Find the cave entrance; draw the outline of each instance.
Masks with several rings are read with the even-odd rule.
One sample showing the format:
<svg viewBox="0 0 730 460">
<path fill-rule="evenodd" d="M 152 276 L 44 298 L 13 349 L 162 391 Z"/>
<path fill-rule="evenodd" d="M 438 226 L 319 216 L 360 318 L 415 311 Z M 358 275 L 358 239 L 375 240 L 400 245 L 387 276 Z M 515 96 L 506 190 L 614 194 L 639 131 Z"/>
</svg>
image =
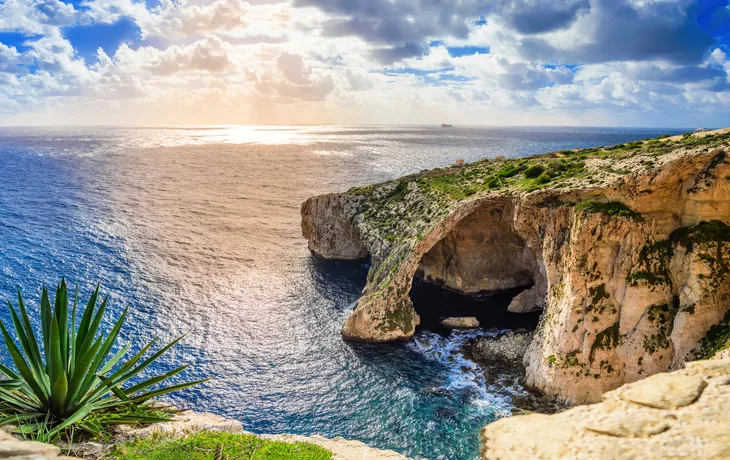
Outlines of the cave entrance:
<svg viewBox="0 0 730 460">
<path fill-rule="evenodd" d="M 409 295 L 416 311 L 419 315 L 421 320 L 417 330 L 428 330 L 440 333 L 446 334 L 451 330 L 441 325 L 441 321 L 448 317 L 476 317 L 480 324 L 480 328 L 487 329 L 495 328 L 500 329 L 521 329 L 534 330 L 537 326 L 542 310 L 526 313 L 517 313 L 509 312 L 507 308 L 515 296 L 526 288 L 516 288 L 489 295 L 467 295 L 456 292 L 425 281 L 417 276 L 414 281 Z"/>
<path fill-rule="evenodd" d="M 441 324 L 441 320 L 447 317 L 477 317 L 482 328 L 516 329 L 520 328 L 535 329 L 542 309 L 529 304 L 521 309 L 530 313 L 511 313 L 507 308 L 516 296 L 535 285 L 534 275 L 538 270 L 537 258 L 513 228 L 513 210 L 508 202 L 496 206 L 486 206 L 479 208 L 464 218 L 423 256 L 420 262 L 409 294 L 415 309 L 422 319 L 419 328 L 444 332 L 448 331 Z M 522 295 L 521 302 L 533 298 Z"/>
</svg>

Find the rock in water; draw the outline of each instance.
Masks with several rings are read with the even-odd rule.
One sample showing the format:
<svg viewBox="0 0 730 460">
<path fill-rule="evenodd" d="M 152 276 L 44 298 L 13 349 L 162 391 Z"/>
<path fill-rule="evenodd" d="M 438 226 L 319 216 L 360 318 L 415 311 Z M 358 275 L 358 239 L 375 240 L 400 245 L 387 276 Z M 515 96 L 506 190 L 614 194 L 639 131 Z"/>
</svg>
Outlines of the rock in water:
<svg viewBox="0 0 730 460">
<path fill-rule="evenodd" d="M 470 350 L 471 354 L 475 360 L 483 363 L 488 366 L 513 367 L 522 368 L 522 362 L 525 354 L 532 339 L 532 333 L 516 333 L 511 331 L 496 337 L 481 337 L 474 343 Z"/>
<path fill-rule="evenodd" d="M 473 317 L 449 317 L 441 321 L 441 325 L 447 328 L 452 329 L 465 329 L 478 328 L 480 324 L 477 318 Z"/>
</svg>

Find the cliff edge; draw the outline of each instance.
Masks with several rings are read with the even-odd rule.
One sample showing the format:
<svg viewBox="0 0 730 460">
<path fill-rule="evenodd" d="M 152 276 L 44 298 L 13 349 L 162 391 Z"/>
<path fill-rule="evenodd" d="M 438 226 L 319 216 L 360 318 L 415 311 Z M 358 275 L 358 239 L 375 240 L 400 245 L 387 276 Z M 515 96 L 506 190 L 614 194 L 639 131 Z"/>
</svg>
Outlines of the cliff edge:
<svg viewBox="0 0 730 460">
<path fill-rule="evenodd" d="M 528 384 L 572 403 L 597 401 L 604 392 L 656 373 L 678 368 L 686 361 L 709 357 L 727 348 L 730 337 L 730 149 L 730 132 L 643 141 L 604 148 L 569 150 L 525 158 L 485 160 L 464 166 L 432 170 L 375 185 L 353 188 L 347 192 L 310 198 L 302 206 L 302 231 L 314 253 L 327 258 L 352 259 L 370 255 L 372 264 L 363 294 L 341 332 L 345 338 L 372 341 L 401 340 L 411 338 L 420 320 L 408 295 L 415 275 L 465 294 L 489 294 L 522 287 L 508 309 L 515 312 L 542 310 L 540 323 L 524 359 Z"/>
<path fill-rule="evenodd" d="M 730 360 L 717 361 L 701 361 L 688 363 L 687 368 L 677 372 L 657 374 L 605 394 L 602 403 L 576 407 L 560 414 L 548 415 L 535 414 L 505 418 L 484 427 L 481 434 L 483 459 L 489 460 L 521 458 L 540 459 L 564 459 L 569 458 L 592 459 L 620 458 L 631 459 L 725 459 L 730 458 L 730 422 L 726 419 L 730 405 Z"/>
</svg>

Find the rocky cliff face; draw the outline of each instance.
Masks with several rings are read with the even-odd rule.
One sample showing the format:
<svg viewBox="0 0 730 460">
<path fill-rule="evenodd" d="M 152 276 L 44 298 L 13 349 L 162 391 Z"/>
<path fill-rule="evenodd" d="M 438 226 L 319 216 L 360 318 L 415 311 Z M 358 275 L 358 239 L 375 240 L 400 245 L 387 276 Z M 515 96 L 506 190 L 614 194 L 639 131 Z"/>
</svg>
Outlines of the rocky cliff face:
<svg viewBox="0 0 730 460">
<path fill-rule="evenodd" d="M 687 369 L 671 373 L 661 373 L 625 386 L 606 394 L 600 404 L 577 407 L 555 415 L 535 414 L 502 419 L 482 429 L 482 459 L 511 459 L 515 458 L 548 459 L 580 458 L 585 459 L 623 458 L 630 459 L 664 459 L 669 458 L 702 459 L 730 459 L 730 424 L 727 419 L 727 412 L 730 408 L 730 360 L 718 361 L 701 361 L 688 364 Z"/>
<path fill-rule="evenodd" d="M 525 159 L 483 161 L 466 167 L 432 171 L 373 186 L 357 188 L 342 194 L 310 198 L 302 207 L 304 233 L 313 251 L 329 258 L 353 258 L 369 252 L 373 261 L 365 290 L 342 331 L 346 338 L 375 341 L 411 338 L 419 321 L 408 296 L 414 274 L 463 293 L 494 292 L 520 287 L 528 288 L 514 298 L 509 309 L 518 312 L 543 309 L 540 323 L 525 357 L 528 384 L 573 403 L 598 400 L 603 392 L 652 374 L 677 367 L 689 359 L 708 357 L 727 347 L 730 330 L 730 158 L 725 153 L 730 143 L 730 133 L 708 137 L 634 143 L 611 148 L 559 152 Z"/>
</svg>

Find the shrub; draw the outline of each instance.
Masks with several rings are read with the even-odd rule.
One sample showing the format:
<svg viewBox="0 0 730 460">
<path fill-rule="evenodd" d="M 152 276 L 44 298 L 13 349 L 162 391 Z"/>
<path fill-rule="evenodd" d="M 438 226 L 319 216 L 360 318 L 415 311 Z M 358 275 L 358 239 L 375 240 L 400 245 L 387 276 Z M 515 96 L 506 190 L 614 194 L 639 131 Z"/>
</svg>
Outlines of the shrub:
<svg viewBox="0 0 730 460">
<path fill-rule="evenodd" d="M 45 286 L 42 292 L 40 306 L 41 337 L 43 348 L 41 349 L 20 292 L 18 296 L 18 311 L 8 302 L 12 322 L 18 346 L 4 323 L 0 320 L 0 330 L 15 370 L 0 364 L 0 375 L 6 376 L 8 380 L 0 380 L 0 425 L 10 423 L 18 425 L 25 434 L 50 427 L 48 435 L 52 436 L 73 425 L 97 435 L 102 429 L 98 422 L 112 424 L 154 423 L 168 420 L 165 414 L 146 408 L 148 401 L 152 398 L 201 383 L 207 379 L 188 382 L 149 390 L 185 370 L 188 366 L 184 365 L 163 374 L 143 380 L 136 384 L 123 386 L 139 375 L 182 338 L 177 338 L 145 359 L 141 359 L 157 340 L 153 340 L 123 363 L 130 347 L 129 343 L 111 356 L 112 351 L 127 314 L 127 307 L 106 337 L 99 329 L 107 307 L 107 298 L 97 307 L 99 287 L 93 292 L 77 326 L 78 288 L 75 294 L 69 322 L 69 301 L 66 283 L 63 279 L 57 288 L 53 308 Z"/>
<path fill-rule="evenodd" d="M 543 173 L 536 179 L 536 183 L 543 185 L 548 183 L 551 182 L 552 178 L 548 173 Z"/>
<path fill-rule="evenodd" d="M 524 173 L 525 177 L 533 179 L 539 177 L 544 171 L 545 170 L 543 166 L 539 165 L 533 165 L 526 169 Z"/>
<path fill-rule="evenodd" d="M 587 213 L 600 213 L 609 217 L 622 217 L 631 219 L 637 221 L 643 221 L 643 218 L 640 213 L 634 211 L 624 204 L 619 202 L 608 202 L 584 201 L 576 205 L 575 209 Z"/>
<path fill-rule="evenodd" d="M 308 443 L 296 442 L 292 443 L 262 439 L 254 435 L 211 432 L 204 431 L 181 438 L 167 439 L 157 439 L 153 438 L 133 440 L 125 443 L 115 445 L 108 458 L 112 460 L 192 460 L 242 459 L 259 460 L 329 460 L 333 457 L 331 452 L 319 446 Z"/>
</svg>

